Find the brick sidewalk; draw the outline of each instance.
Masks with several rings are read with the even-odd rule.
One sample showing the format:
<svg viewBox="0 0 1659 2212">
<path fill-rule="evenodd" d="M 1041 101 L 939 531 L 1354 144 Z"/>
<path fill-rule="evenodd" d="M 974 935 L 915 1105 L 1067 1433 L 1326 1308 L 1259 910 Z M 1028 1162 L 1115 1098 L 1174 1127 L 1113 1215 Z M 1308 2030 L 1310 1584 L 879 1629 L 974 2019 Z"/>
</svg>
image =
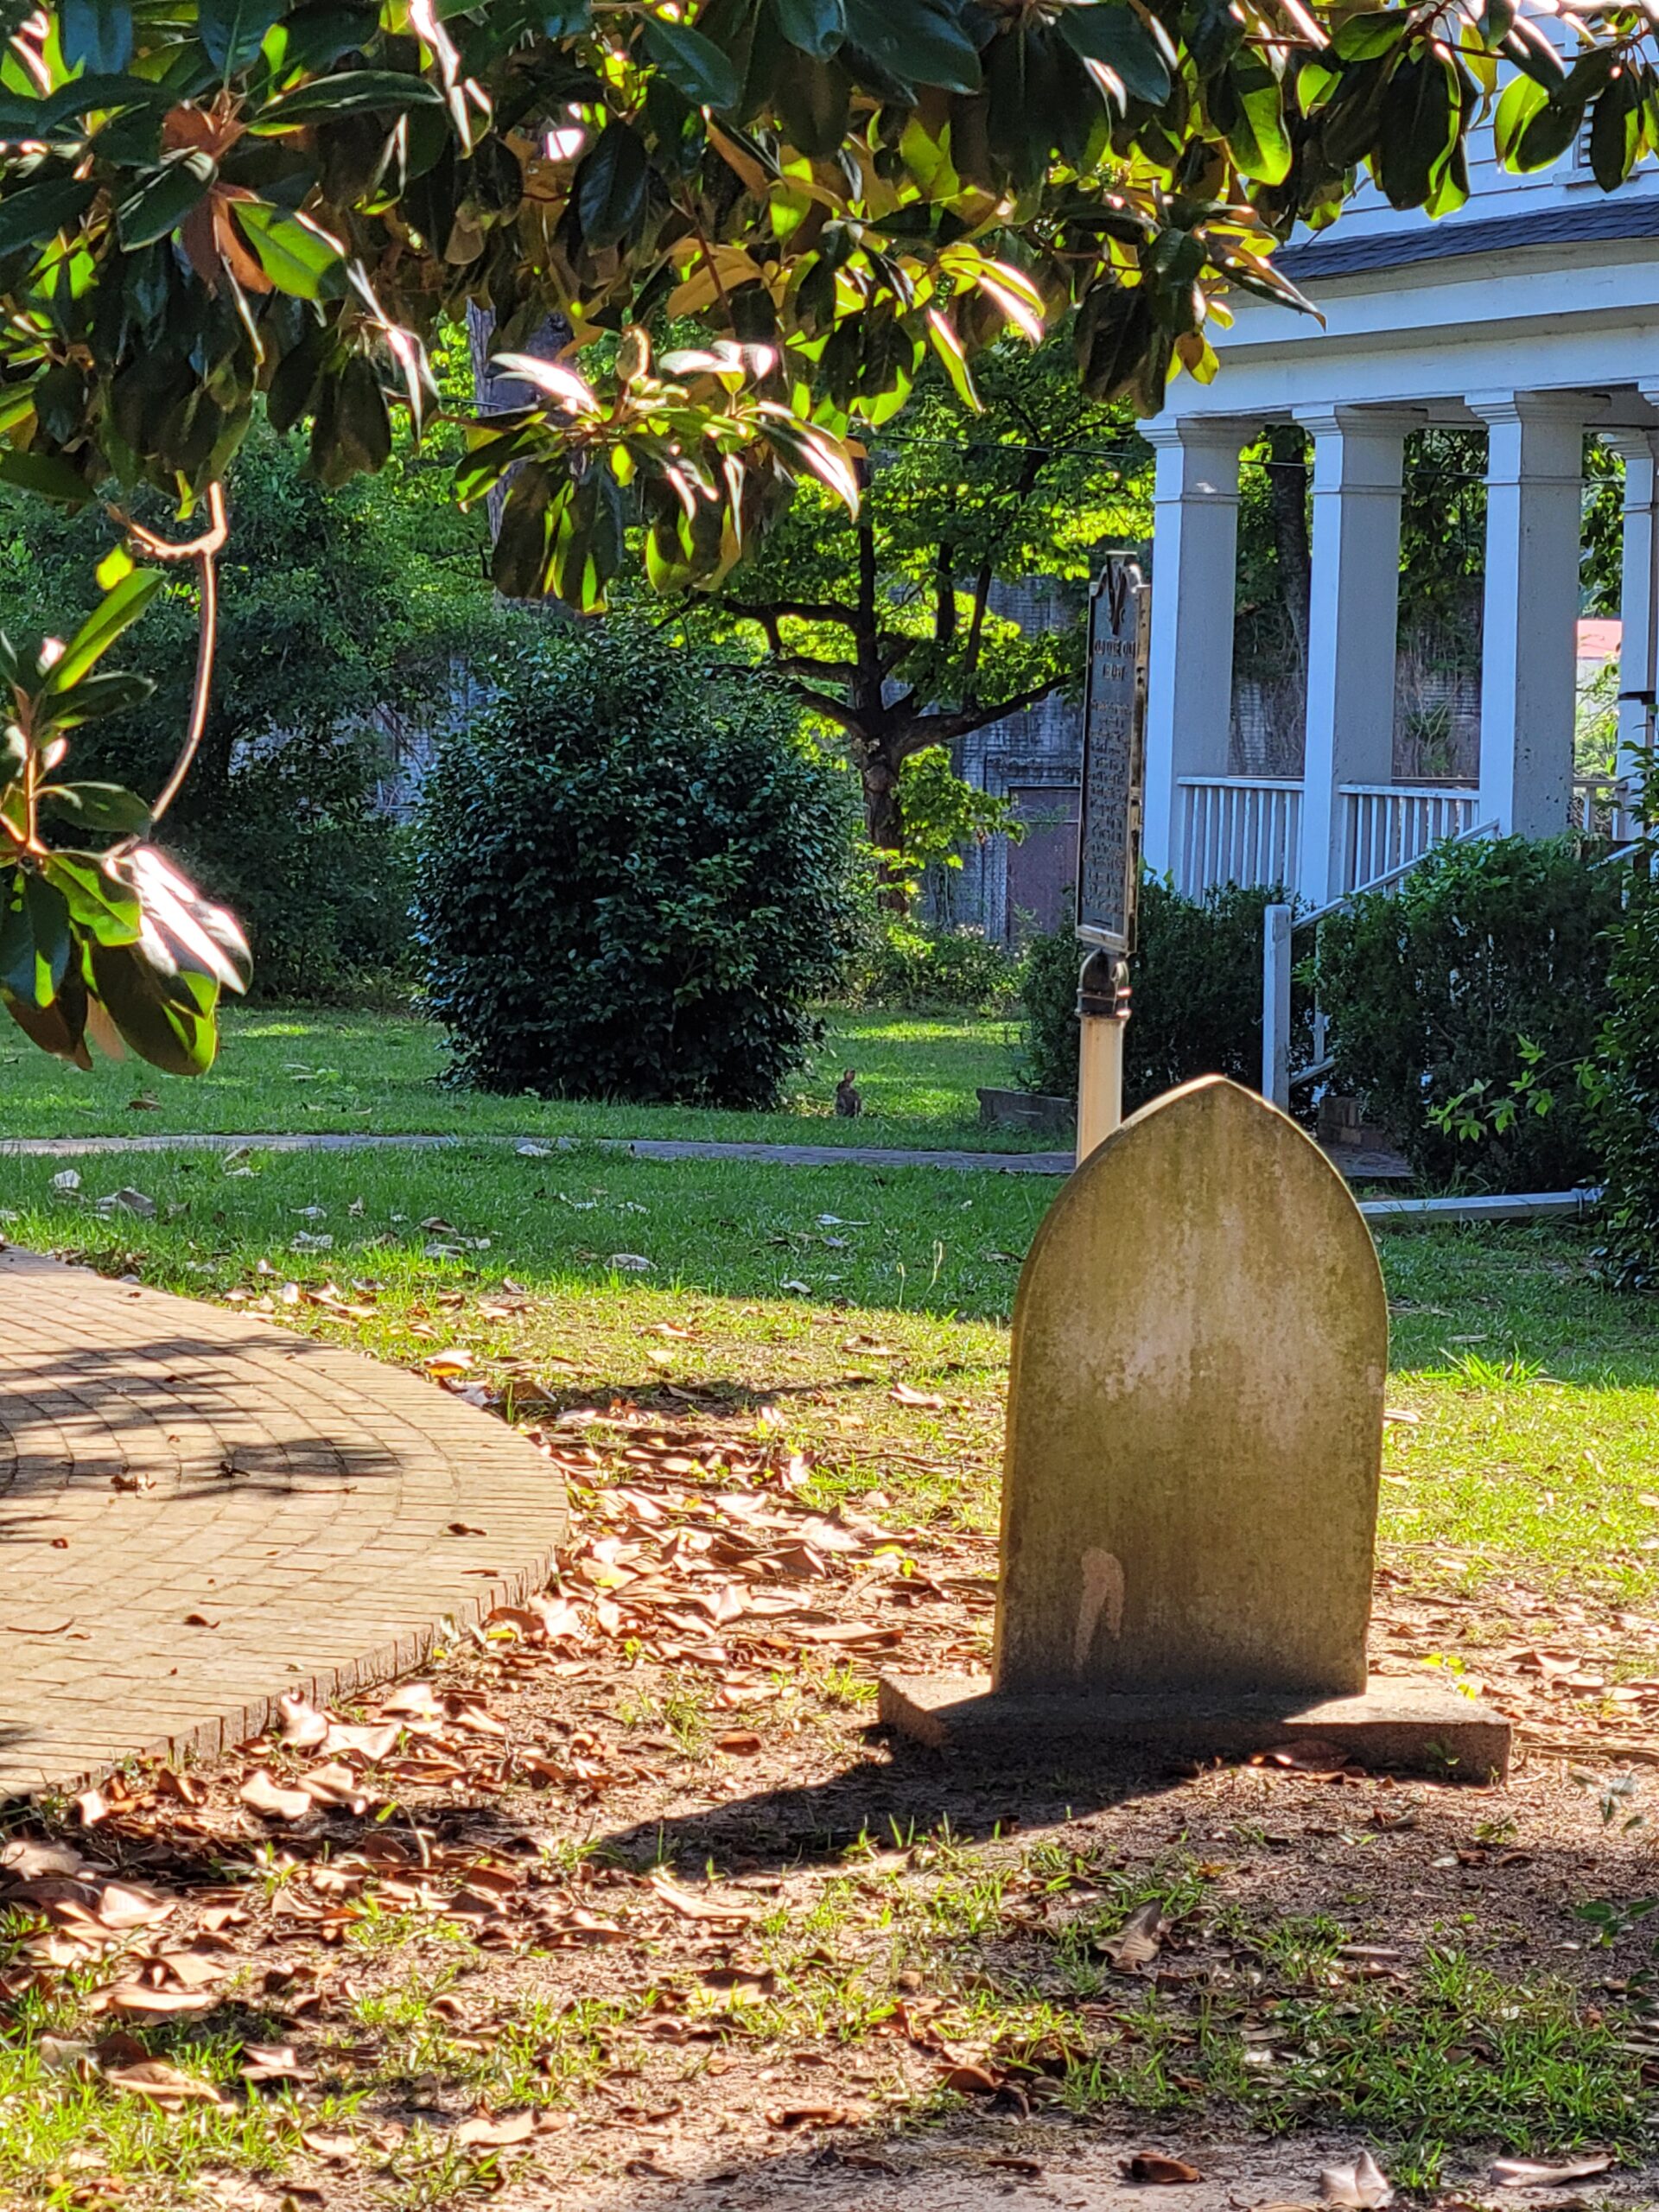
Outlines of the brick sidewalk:
<svg viewBox="0 0 1659 2212">
<path fill-rule="evenodd" d="M 264 1727 L 282 1692 L 299 1687 L 317 1700 L 419 1662 L 442 1619 L 465 1620 L 540 1585 L 566 1525 L 563 1486 L 547 1460 L 502 1424 L 409 1373 L 290 1335 L 248 1317 L 73 1269 L 17 1249 L 0 1249 L 0 1531 L 7 1573 L 0 1601 L 0 1800 L 98 1777 L 134 1753 L 213 1755 Z"/>
</svg>

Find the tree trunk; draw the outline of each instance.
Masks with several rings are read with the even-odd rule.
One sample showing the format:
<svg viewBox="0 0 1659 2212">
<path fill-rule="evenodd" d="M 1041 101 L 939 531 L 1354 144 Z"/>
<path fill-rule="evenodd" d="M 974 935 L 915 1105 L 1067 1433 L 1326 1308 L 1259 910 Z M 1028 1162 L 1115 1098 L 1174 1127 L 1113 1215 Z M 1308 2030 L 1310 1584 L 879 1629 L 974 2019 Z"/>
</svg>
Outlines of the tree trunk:
<svg viewBox="0 0 1659 2212">
<path fill-rule="evenodd" d="M 862 737 L 855 742 L 854 753 L 861 774 L 868 838 L 878 856 L 877 903 L 881 911 L 902 917 L 908 912 L 910 902 L 899 860 L 904 849 L 904 828 L 899 785 L 902 760 L 896 748 L 880 738 Z"/>
<path fill-rule="evenodd" d="M 1311 555 L 1307 512 L 1307 435 L 1295 423 L 1279 423 L 1269 427 L 1268 471 L 1270 511 L 1278 558 L 1281 597 L 1300 662 L 1306 668 L 1311 582 Z"/>
</svg>

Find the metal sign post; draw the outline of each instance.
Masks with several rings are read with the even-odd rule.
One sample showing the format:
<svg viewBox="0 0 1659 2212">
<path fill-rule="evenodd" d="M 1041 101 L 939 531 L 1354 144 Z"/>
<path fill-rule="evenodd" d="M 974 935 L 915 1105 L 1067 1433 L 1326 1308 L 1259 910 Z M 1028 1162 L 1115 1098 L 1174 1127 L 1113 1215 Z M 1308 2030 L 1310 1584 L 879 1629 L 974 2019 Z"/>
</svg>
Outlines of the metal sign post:
<svg viewBox="0 0 1659 2212">
<path fill-rule="evenodd" d="M 1084 1160 L 1122 1122 L 1123 1035 L 1129 1012 L 1128 957 L 1134 949 L 1141 849 L 1144 769 L 1144 739 L 1150 593 L 1135 561 L 1112 555 L 1091 591 L 1084 711 L 1084 741 L 1077 880 L 1077 937 L 1086 949 L 1079 982 L 1080 1050 L 1077 1160 Z"/>
</svg>

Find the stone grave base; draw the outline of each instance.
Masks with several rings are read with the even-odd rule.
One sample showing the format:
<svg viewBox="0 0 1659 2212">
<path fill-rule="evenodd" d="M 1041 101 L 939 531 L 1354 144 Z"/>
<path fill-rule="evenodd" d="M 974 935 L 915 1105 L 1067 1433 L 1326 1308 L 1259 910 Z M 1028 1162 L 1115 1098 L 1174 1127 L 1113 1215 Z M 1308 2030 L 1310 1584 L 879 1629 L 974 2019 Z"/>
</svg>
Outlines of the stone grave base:
<svg viewBox="0 0 1659 2212">
<path fill-rule="evenodd" d="M 1327 1745 L 1341 1763 L 1484 1784 L 1508 1773 L 1510 1723 L 1450 1688 L 1390 1680 L 1376 1681 L 1361 1695 L 1296 1706 L 1281 1696 L 1195 1693 L 1153 1696 L 1103 1693 L 1089 1696 L 995 1693 L 984 1676 L 944 1675 L 882 1677 L 880 1686 L 880 1719 L 899 1733 L 934 1750 L 966 1753 L 1012 1766 L 1111 1757 L 1122 1751 L 1153 1751 L 1181 1758 L 1232 1757 Z"/>
</svg>

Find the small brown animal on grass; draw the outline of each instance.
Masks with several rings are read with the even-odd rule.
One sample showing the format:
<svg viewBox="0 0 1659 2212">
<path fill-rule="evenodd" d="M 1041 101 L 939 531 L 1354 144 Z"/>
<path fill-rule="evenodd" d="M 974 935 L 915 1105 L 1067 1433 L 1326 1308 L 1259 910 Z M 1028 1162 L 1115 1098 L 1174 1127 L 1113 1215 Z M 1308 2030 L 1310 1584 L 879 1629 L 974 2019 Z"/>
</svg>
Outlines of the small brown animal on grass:
<svg viewBox="0 0 1659 2212">
<path fill-rule="evenodd" d="M 855 1087 L 855 1070 L 850 1069 L 844 1071 L 835 1094 L 835 1113 L 839 1117 L 853 1117 L 861 1115 L 864 1109 L 861 1096 Z"/>
</svg>

